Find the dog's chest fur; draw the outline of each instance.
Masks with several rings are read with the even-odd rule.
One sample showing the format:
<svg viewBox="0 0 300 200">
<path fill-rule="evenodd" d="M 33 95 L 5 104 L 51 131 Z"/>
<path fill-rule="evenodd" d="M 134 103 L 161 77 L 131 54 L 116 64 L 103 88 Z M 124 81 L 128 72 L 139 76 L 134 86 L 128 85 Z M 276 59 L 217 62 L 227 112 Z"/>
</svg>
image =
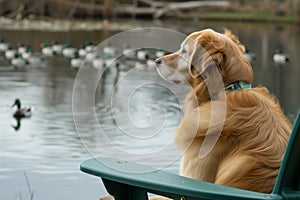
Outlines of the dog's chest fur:
<svg viewBox="0 0 300 200">
<path fill-rule="evenodd" d="M 204 138 L 196 138 L 185 152 L 181 163 L 181 167 L 180 171 L 181 175 L 191 178 L 213 183 L 215 181 L 218 171 L 218 167 L 227 156 L 229 149 L 233 148 L 228 146 L 230 145 L 225 143 L 226 140 L 221 139 L 220 137 L 217 143 L 209 154 L 203 158 L 200 158 L 200 148 Z"/>
<path fill-rule="evenodd" d="M 233 146 L 235 146 L 235 138 L 233 136 L 229 138 L 230 137 L 223 138 L 222 132 L 218 141 L 210 152 L 204 158 L 200 158 L 200 149 L 202 144 L 205 137 L 198 137 L 194 138 L 189 147 L 185 150 L 181 164 L 180 174 L 187 177 L 213 183 L 215 180 L 218 172 L 218 168 L 221 164 L 224 159 L 228 156 L 228 153 L 233 151 Z M 200 104 L 206 102 L 199 102 L 199 99 L 196 99 L 193 92 L 190 92 L 186 99 L 185 112 L 188 113 L 202 105 Z"/>
</svg>

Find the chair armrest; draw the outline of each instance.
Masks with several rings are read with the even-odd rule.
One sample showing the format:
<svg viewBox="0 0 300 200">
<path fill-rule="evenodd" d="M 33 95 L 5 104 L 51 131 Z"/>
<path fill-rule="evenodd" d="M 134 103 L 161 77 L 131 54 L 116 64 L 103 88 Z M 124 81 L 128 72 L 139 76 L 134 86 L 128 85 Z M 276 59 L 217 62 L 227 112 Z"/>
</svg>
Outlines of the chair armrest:
<svg viewBox="0 0 300 200">
<path fill-rule="evenodd" d="M 212 199 L 221 200 L 228 199 L 232 200 L 237 199 L 255 199 L 268 200 L 272 199 L 278 200 L 283 198 L 280 195 L 259 193 L 227 187 L 205 182 L 187 178 L 161 170 L 156 170 L 149 167 L 137 164 L 132 162 L 122 161 L 116 159 L 103 157 L 101 158 L 95 158 L 84 161 L 80 167 L 81 171 L 96 176 L 101 177 L 104 184 L 109 193 L 117 199 L 140 200 L 147 199 L 147 192 L 165 196 L 175 199 L 185 199 L 189 200 L 196 199 Z"/>
</svg>

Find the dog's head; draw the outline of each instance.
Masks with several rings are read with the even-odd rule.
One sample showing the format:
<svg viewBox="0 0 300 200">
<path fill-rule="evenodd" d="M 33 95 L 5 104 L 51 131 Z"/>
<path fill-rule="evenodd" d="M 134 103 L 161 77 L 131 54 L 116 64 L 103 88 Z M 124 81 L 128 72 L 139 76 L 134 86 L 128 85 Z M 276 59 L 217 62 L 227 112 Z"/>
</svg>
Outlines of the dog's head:
<svg viewBox="0 0 300 200">
<path fill-rule="evenodd" d="M 240 44 L 239 40 L 229 31 L 225 30 L 224 34 L 219 33 L 210 29 L 206 29 L 201 31 L 190 34 L 183 42 L 180 48 L 177 52 L 161 57 L 156 60 L 158 72 L 163 78 L 170 82 L 180 85 L 185 85 L 198 83 L 211 78 L 214 70 L 211 70 L 214 66 L 223 80 L 224 86 L 240 81 L 245 82 L 250 84 L 253 80 L 253 71 L 250 63 L 243 54 L 245 50 L 244 46 Z"/>
</svg>

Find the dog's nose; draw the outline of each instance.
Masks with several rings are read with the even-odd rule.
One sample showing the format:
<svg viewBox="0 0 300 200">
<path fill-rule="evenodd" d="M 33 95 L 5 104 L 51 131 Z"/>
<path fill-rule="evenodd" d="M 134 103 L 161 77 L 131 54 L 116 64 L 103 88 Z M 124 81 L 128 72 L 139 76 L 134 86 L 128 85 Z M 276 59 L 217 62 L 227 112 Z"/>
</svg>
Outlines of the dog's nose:
<svg viewBox="0 0 300 200">
<path fill-rule="evenodd" d="M 156 65 L 160 65 L 162 62 L 162 58 L 157 58 L 155 61 Z"/>
</svg>

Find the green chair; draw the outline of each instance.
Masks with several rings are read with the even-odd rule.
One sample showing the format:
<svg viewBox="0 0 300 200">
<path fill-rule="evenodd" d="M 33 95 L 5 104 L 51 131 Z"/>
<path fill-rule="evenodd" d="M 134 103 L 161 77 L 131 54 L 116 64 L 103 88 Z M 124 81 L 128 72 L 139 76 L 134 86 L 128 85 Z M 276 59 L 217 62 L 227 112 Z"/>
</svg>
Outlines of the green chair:
<svg viewBox="0 0 300 200">
<path fill-rule="evenodd" d="M 84 161 L 81 165 L 81 171 L 96 176 L 101 177 L 104 184 L 108 192 L 118 200 L 144 200 L 148 199 L 147 192 L 152 193 L 168 197 L 177 200 L 192 200 L 207 199 L 222 200 L 226 199 L 231 200 L 240 199 L 259 200 L 293 200 L 300 199 L 300 112 L 299 112 L 295 123 L 292 132 L 275 186 L 271 194 L 260 193 L 227 187 L 188 178 L 160 170 L 155 170 L 143 165 L 111 158 L 95 158 Z"/>
</svg>

